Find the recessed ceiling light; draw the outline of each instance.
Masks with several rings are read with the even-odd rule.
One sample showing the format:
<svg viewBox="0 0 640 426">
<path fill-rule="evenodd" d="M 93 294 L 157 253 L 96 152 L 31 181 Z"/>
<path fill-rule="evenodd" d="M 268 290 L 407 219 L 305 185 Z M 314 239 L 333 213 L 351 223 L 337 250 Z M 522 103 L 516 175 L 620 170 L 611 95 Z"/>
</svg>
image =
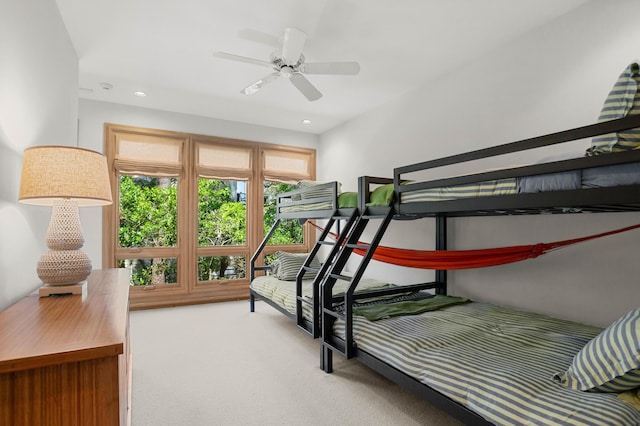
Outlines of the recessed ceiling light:
<svg viewBox="0 0 640 426">
<path fill-rule="evenodd" d="M 307 119 L 304 119 L 300 122 L 304 125 L 306 125 L 311 124 L 311 120 Z"/>
<path fill-rule="evenodd" d="M 142 91 L 137 91 L 133 92 L 134 95 L 140 97 L 146 97 L 147 95 L 147 93 Z"/>
</svg>

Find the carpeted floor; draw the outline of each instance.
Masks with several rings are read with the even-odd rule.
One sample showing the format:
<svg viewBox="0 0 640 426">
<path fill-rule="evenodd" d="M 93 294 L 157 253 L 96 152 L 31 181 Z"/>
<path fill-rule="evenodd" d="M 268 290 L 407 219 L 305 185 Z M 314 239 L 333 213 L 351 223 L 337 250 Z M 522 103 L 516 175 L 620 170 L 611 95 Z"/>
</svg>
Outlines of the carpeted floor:
<svg viewBox="0 0 640 426">
<path fill-rule="evenodd" d="M 319 369 L 319 343 L 296 327 L 294 322 L 264 303 L 257 302 L 255 313 L 249 313 L 248 301 L 232 302 L 131 312 L 131 344 L 133 356 L 132 424 L 136 426 L 276 425 L 460 425 L 457 421 L 354 360 L 345 360 L 339 356 L 334 356 L 334 374 L 327 374 Z"/>
</svg>

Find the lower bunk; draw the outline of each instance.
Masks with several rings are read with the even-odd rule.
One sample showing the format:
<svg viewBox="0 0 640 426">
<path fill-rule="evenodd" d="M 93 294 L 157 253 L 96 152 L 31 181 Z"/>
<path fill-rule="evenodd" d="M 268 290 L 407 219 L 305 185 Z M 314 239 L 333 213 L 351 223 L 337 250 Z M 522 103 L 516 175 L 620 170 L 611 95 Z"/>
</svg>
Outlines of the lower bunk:
<svg viewBox="0 0 640 426">
<path fill-rule="evenodd" d="M 282 280 L 273 275 L 263 275 L 255 278 L 250 285 L 250 289 L 254 296 L 268 304 L 292 319 L 296 319 L 296 301 L 297 297 L 296 284 L 296 280 Z M 314 283 L 314 279 L 302 279 L 302 298 L 310 302 L 302 305 L 302 315 L 306 322 L 310 322 L 313 315 L 313 307 L 312 302 L 314 298 Z M 361 282 L 359 288 L 363 291 L 379 288 L 385 288 L 390 285 L 379 280 L 365 278 Z M 349 286 L 349 282 L 341 280 L 339 280 L 333 289 L 336 300 L 340 300 L 342 296 Z"/>
<path fill-rule="evenodd" d="M 441 298 L 434 310 L 429 309 L 429 301 L 399 302 L 405 306 L 376 305 L 354 309 L 351 319 L 355 358 L 401 385 L 413 391 L 468 424 L 524 425 L 640 425 L 640 406 L 636 391 L 640 385 L 638 335 L 640 327 L 640 308 L 632 311 L 605 329 L 500 306 L 437 295 L 433 299 Z M 334 323 L 332 336 L 323 336 L 323 366 L 330 371 L 332 348 L 344 345 L 345 321 L 339 320 Z"/>
</svg>

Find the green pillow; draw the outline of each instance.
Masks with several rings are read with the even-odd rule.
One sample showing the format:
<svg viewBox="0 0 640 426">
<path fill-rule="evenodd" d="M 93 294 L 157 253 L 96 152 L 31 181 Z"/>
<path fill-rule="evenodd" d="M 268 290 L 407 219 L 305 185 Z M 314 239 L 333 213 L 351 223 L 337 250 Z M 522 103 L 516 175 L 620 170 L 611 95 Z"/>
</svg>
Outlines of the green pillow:
<svg viewBox="0 0 640 426">
<path fill-rule="evenodd" d="M 394 184 L 392 183 L 377 187 L 370 195 L 370 202 L 366 205 L 371 206 L 387 206 L 391 204 L 394 198 Z"/>
<path fill-rule="evenodd" d="M 623 316 L 585 345 L 575 356 L 570 367 L 564 374 L 554 376 L 565 386 L 572 389 L 586 391 L 614 392 L 616 393 L 640 387 L 640 308 L 636 308 Z"/>
<path fill-rule="evenodd" d="M 276 271 L 274 273 L 275 277 L 281 280 L 291 281 L 295 280 L 298 273 L 308 256 L 308 253 L 290 253 L 279 251 L 275 253 L 278 257 L 277 263 L 278 263 Z M 310 265 L 311 268 L 319 270 L 321 266 L 317 257 L 314 257 Z M 308 277 L 302 277 L 307 279 Z"/>
<path fill-rule="evenodd" d="M 339 208 L 358 208 L 358 192 L 345 192 L 339 195 L 338 202 Z"/>
</svg>

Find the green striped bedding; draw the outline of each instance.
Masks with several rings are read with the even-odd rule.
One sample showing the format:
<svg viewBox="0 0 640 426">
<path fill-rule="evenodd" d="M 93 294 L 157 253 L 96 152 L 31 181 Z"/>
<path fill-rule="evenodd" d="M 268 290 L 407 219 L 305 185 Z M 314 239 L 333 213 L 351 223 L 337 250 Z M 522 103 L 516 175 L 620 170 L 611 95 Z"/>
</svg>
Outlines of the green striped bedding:
<svg viewBox="0 0 640 426">
<path fill-rule="evenodd" d="M 290 201 L 297 202 L 295 205 L 289 206 L 285 205 L 287 198 L 282 198 L 278 212 L 283 213 L 314 211 L 333 209 L 333 202 L 327 201 L 313 202 L 319 198 L 333 197 L 334 192 L 333 188 L 327 188 L 325 184 L 314 184 L 306 180 L 304 185 L 300 182 L 300 189 L 304 189 L 304 192 L 291 196 Z M 379 206 L 388 206 L 393 202 L 394 196 L 394 185 L 393 183 L 379 186 L 372 190 L 370 196 L 370 202 L 366 205 Z M 342 209 L 358 207 L 358 192 L 343 192 L 338 195 L 338 208 Z M 320 185 L 324 187 L 317 189 L 315 187 Z M 305 203 L 298 203 L 303 200 Z M 342 187 L 339 183 L 338 188 Z"/>
<path fill-rule="evenodd" d="M 333 209 L 333 202 L 323 202 L 321 203 L 315 203 L 303 204 L 291 206 L 282 206 L 278 209 L 280 213 L 289 213 L 296 212 L 313 211 Z"/>
<path fill-rule="evenodd" d="M 272 301 L 293 315 L 296 313 L 296 282 L 280 280 L 271 275 L 255 277 L 250 286 L 253 291 L 263 297 Z M 388 284 L 378 280 L 373 279 L 363 278 L 358 285 L 358 290 L 363 290 L 387 286 Z M 311 301 L 313 296 L 313 279 L 306 279 L 302 281 L 302 293 L 303 297 Z M 333 290 L 335 295 L 343 293 L 348 287 L 348 282 L 341 280 L 337 280 Z M 310 305 L 303 304 L 304 310 L 303 315 L 306 319 L 310 317 Z"/>
<path fill-rule="evenodd" d="M 306 211 L 313 211 L 333 209 L 333 202 L 329 201 L 324 202 L 311 202 L 303 204 L 298 204 L 291 206 L 280 206 L 278 210 L 282 213 L 286 213 Z M 338 208 L 353 208 L 357 207 L 357 192 L 346 192 L 338 195 Z M 331 196 L 331 194 L 325 195 L 320 196 Z M 309 200 L 313 200 L 313 198 L 309 198 Z"/>
<path fill-rule="evenodd" d="M 472 302 L 418 315 L 395 317 L 372 322 L 354 315 L 354 338 L 359 350 L 367 352 L 472 410 L 493 423 L 501 425 L 640 425 L 640 411 L 612 394 L 577 391 L 567 388 L 554 381 L 554 375 L 565 371 L 578 351 L 602 330 L 601 329 L 572 322 L 483 303 Z M 334 331 L 339 337 L 344 335 L 343 322 L 337 322 Z"/>
<path fill-rule="evenodd" d="M 517 182 L 516 178 L 507 178 L 505 179 L 492 180 L 474 183 L 437 188 L 432 188 L 423 190 L 413 191 L 401 194 L 401 203 L 432 201 L 439 201 L 466 198 L 473 198 L 486 196 L 505 195 L 517 194 Z"/>
</svg>

